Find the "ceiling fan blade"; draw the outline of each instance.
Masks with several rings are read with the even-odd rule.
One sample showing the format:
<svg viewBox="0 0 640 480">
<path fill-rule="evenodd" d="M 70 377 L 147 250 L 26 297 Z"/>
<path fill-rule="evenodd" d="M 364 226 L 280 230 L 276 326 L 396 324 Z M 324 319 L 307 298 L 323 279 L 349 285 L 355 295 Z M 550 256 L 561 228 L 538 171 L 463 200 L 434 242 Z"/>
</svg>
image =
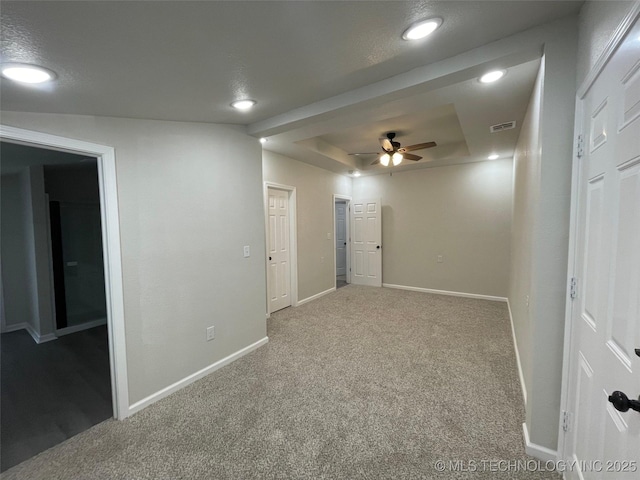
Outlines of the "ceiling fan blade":
<svg viewBox="0 0 640 480">
<path fill-rule="evenodd" d="M 371 165 L 378 165 L 380 163 L 380 159 L 379 158 L 377 159 L 370 164 Z"/>
<path fill-rule="evenodd" d="M 403 159 L 415 161 L 417 161 L 423 158 L 423 157 L 416 155 L 408 153 L 403 153 Z"/>
<path fill-rule="evenodd" d="M 435 147 L 437 146 L 436 142 L 425 142 L 427 143 L 423 143 L 407 146 L 399 149 L 397 150 L 401 153 L 429 148 Z"/>
<path fill-rule="evenodd" d="M 357 153 L 349 153 L 348 155 L 356 156 L 373 155 L 377 155 L 380 153 L 378 152 L 361 152 Z"/>
<path fill-rule="evenodd" d="M 392 142 L 387 138 L 383 138 L 385 139 L 381 139 L 381 143 L 382 147 L 385 151 L 390 152 L 394 151 L 394 148 Z"/>
</svg>

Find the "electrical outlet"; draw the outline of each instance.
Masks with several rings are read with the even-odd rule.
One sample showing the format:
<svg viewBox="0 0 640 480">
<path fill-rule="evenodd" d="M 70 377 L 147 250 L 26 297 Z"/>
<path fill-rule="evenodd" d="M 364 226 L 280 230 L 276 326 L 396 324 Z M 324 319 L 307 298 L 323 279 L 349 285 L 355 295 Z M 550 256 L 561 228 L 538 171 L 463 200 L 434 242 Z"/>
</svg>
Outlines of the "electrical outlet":
<svg viewBox="0 0 640 480">
<path fill-rule="evenodd" d="M 250 257 L 250 246 L 246 245 L 248 246 L 244 246 L 243 253 L 244 253 L 244 257 L 246 258 Z"/>
<path fill-rule="evenodd" d="M 329 231 L 327 234 L 327 239 L 328 239 L 330 240 L 332 236 L 332 235 Z"/>
<path fill-rule="evenodd" d="M 525 299 L 525 303 L 528 308 L 529 305 L 529 295 L 527 295 Z"/>
<path fill-rule="evenodd" d="M 207 341 L 210 341 L 214 339 L 215 337 L 215 335 L 214 326 L 211 326 L 206 329 L 206 337 Z"/>
<path fill-rule="evenodd" d="M 443 263 L 444 259 L 443 261 L 443 255 L 438 255 L 437 258 L 437 263 Z"/>
</svg>

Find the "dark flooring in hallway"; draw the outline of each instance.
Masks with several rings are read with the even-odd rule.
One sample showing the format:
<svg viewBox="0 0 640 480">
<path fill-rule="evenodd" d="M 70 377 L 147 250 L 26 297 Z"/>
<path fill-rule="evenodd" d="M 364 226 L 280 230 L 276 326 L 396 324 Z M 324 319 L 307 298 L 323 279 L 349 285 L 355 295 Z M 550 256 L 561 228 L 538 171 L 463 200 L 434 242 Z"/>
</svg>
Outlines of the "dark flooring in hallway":
<svg viewBox="0 0 640 480">
<path fill-rule="evenodd" d="M 102 326 L 64 336 L 50 342 L 37 345 L 25 329 L 1 335 L 1 432 L 0 436 L 1 458 L 1 471 L 5 470 L 113 416 L 110 377 L 107 326 Z"/>
</svg>

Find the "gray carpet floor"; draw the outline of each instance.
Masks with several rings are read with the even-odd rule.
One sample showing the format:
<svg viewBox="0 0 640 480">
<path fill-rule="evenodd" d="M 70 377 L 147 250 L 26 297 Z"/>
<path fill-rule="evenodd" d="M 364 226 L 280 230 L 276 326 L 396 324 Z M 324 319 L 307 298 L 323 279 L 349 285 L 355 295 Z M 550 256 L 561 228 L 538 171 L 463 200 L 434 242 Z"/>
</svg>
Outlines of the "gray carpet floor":
<svg viewBox="0 0 640 480">
<path fill-rule="evenodd" d="M 4 473 L 3 479 L 339 479 L 560 478 L 549 472 L 436 471 L 434 461 L 525 460 L 521 426 L 524 416 L 506 304 L 495 302 L 349 285 L 331 294 L 297 308 L 288 308 L 271 316 L 268 325 L 268 344 L 124 421 L 108 420 Z"/>
</svg>

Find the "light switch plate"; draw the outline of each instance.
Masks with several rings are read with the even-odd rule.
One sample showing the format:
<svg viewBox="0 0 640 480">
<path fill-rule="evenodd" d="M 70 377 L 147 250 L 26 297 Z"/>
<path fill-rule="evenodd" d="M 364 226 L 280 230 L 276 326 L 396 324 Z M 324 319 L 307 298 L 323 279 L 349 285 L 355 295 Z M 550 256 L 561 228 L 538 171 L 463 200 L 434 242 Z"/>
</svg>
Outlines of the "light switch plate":
<svg viewBox="0 0 640 480">
<path fill-rule="evenodd" d="M 244 246 L 244 256 L 245 258 L 250 257 L 250 246 Z"/>
</svg>

